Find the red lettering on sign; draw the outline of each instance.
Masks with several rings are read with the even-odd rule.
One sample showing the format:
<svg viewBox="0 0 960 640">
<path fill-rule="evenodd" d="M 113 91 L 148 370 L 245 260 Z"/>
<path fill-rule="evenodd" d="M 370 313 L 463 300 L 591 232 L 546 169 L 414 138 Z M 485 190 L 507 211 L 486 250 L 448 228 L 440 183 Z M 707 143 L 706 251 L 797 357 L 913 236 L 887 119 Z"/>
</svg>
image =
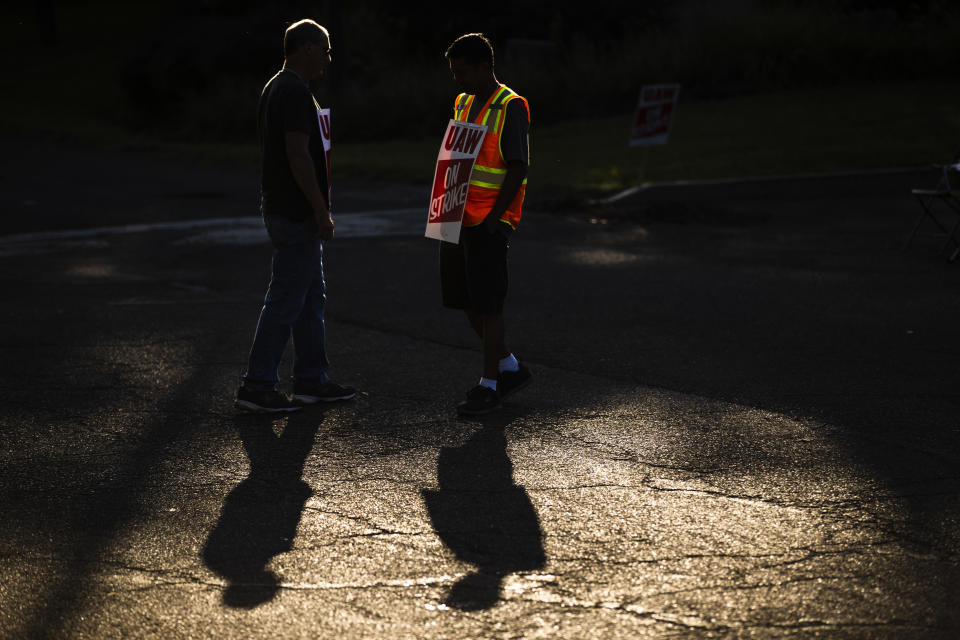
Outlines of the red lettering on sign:
<svg viewBox="0 0 960 640">
<path fill-rule="evenodd" d="M 319 119 L 323 137 L 329 140 L 330 138 L 330 122 L 329 115 L 322 114 Z"/>
<path fill-rule="evenodd" d="M 644 89 L 641 101 L 645 103 L 656 102 L 660 102 L 673 101 L 676 97 L 677 91 L 675 87 L 653 87 Z"/>
<path fill-rule="evenodd" d="M 469 185 L 468 178 L 473 162 L 473 158 L 452 160 L 439 160 L 436 169 L 430 206 L 428 223 L 453 222 L 461 220 Z"/>
<path fill-rule="evenodd" d="M 464 148 L 464 141 L 466 137 L 468 130 L 465 128 L 460 128 L 455 145 L 452 150 L 455 152 L 463 152 Z"/>
<path fill-rule="evenodd" d="M 475 129 L 466 127 L 454 126 L 449 128 L 443 146 L 445 150 L 473 155 L 475 150 L 485 133 L 484 129 Z"/>
<path fill-rule="evenodd" d="M 669 127 L 673 111 L 673 103 L 667 103 L 643 108 L 639 109 L 636 115 L 636 120 L 634 126 L 634 137 L 643 137 L 661 134 L 665 134 L 669 131 Z"/>
<path fill-rule="evenodd" d="M 479 129 L 472 129 L 467 131 L 464 142 L 464 152 L 473 155 L 477 146 L 484 135 L 486 131 Z"/>
<path fill-rule="evenodd" d="M 460 131 L 462 130 L 458 127 L 450 127 L 446 138 L 444 142 L 444 148 L 448 151 L 452 149 L 455 139 L 459 130 Z"/>
</svg>

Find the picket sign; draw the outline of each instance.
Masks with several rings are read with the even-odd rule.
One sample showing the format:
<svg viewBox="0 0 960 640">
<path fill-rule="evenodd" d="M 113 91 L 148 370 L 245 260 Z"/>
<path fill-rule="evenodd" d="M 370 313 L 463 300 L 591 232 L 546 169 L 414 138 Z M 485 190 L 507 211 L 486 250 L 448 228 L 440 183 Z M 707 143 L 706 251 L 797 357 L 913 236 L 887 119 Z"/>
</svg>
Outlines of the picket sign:
<svg viewBox="0 0 960 640">
<path fill-rule="evenodd" d="M 328 208 L 332 209 L 331 154 L 331 140 L 330 117 L 330 108 L 318 108 L 317 111 L 321 134 L 325 156 L 325 163 L 327 176 L 328 192 Z"/>
<path fill-rule="evenodd" d="M 487 130 L 486 126 L 450 119 L 438 155 L 431 193 L 425 237 L 458 244 L 469 183 L 475 162 Z"/>
<path fill-rule="evenodd" d="M 677 84 L 663 84 L 659 85 L 647 85 L 642 87 L 631 131 L 629 142 L 630 146 L 662 145 L 667 143 L 681 86 Z"/>
</svg>

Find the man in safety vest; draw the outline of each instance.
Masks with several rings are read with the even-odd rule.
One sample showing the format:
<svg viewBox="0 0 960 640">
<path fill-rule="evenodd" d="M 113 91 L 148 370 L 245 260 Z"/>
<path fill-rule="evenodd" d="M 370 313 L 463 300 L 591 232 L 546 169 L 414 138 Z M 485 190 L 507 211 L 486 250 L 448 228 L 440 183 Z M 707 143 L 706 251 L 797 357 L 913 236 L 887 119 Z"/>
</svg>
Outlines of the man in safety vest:
<svg viewBox="0 0 960 640">
<path fill-rule="evenodd" d="M 525 191 L 529 154 L 528 144 L 529 112 L 528 101 L 497 81 L 494 71 L 494 55 L 492 45 L 482 34 L 472 33 L 460 37 L 451 44 L 445 54 L 454 77 L 463 91 L 455 100 L 454 115 L 456 120 L 486 125 L 487 129 L 470 179 L 459 244 L 440 242 L 440 266 L 443 306 L 463 309 L 483 344 L 483 374 L 478 384 L 468 392 L 466 401 L 458 405 L 458 413 L 468 415 L 484 414 L 499 407 L 501 399 L 529 384 L 532 374 L 506 347 L 503 308 L 508 286 L 507 253 L 511 233 L 518 228 Z"/>
</svg>

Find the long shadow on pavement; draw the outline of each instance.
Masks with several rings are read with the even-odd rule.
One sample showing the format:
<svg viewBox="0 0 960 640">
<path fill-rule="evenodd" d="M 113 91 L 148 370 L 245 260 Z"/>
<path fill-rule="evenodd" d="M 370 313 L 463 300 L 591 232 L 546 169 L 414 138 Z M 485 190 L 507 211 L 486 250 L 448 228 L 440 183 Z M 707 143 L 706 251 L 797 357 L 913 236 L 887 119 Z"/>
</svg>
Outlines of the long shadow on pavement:
<svg viewBox="0 0 960 640">
<path fill-rule="evenodd" d="M 280 580 L 265 567 L 272 557 L 291 550 L 305 503 L 312 494 L 312 490 L 301 478 L 305 462 L 311 450 L 322 416 L 304 412 L 286 418 L 282 434 L 274 435 L 273 421 L 260 416 L 239 415 L 235 420 L 235 425 L 250 460 L 250 474 L 226 497 L 218 523 L 209 536 L 203 552 L 203 559 L 208 568 L 225 578 L 229 584 L 223 595 L 224 605 L 237 608 L 252 608 L 272 600 L 279 590 Z"/>
<path fill-rule="evenodd" d="M 541 569 L 546 561 L 539 519 L 525 489 L 513 483 L 512 464 L 506 452 L 507 443 L 505 430 L 514 417 L 507 415 L 496 415 L 482 420 L 480 429 L 462 446 L 441 448 L 438 461 L 438 477 L 439 491 L 423 490 L 422 494 L 434 528 L 441 539 L 458 559 L 476 565 L 477 571 L 466 575 L 452 587 L 446 598 L 446 605 L 464 610 L 482 610 L 494 606 L 499 599 L 503 578 L 513 572 Z"/>
</svg>

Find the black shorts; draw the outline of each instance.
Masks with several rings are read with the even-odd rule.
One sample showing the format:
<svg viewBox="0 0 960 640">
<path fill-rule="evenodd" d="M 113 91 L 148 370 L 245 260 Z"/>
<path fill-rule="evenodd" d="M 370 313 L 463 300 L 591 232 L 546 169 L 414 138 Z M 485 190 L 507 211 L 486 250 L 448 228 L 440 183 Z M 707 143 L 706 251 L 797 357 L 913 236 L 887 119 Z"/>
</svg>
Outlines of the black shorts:
<svg viewBox="0 0 960 640">
<path fill-rule="evenodd" d="M 440 266 L 442 301 L 445 307 L 470 310 L 482 314 L 502 312 L 508 286 L 507 253 L 509 244 L 508 229 L 499 230 L 491 234 L 483 224 L 472 227 L 462 227 L 459 244 L 455 245 L 447 242 L 440 242 Z"/>
</svg>

